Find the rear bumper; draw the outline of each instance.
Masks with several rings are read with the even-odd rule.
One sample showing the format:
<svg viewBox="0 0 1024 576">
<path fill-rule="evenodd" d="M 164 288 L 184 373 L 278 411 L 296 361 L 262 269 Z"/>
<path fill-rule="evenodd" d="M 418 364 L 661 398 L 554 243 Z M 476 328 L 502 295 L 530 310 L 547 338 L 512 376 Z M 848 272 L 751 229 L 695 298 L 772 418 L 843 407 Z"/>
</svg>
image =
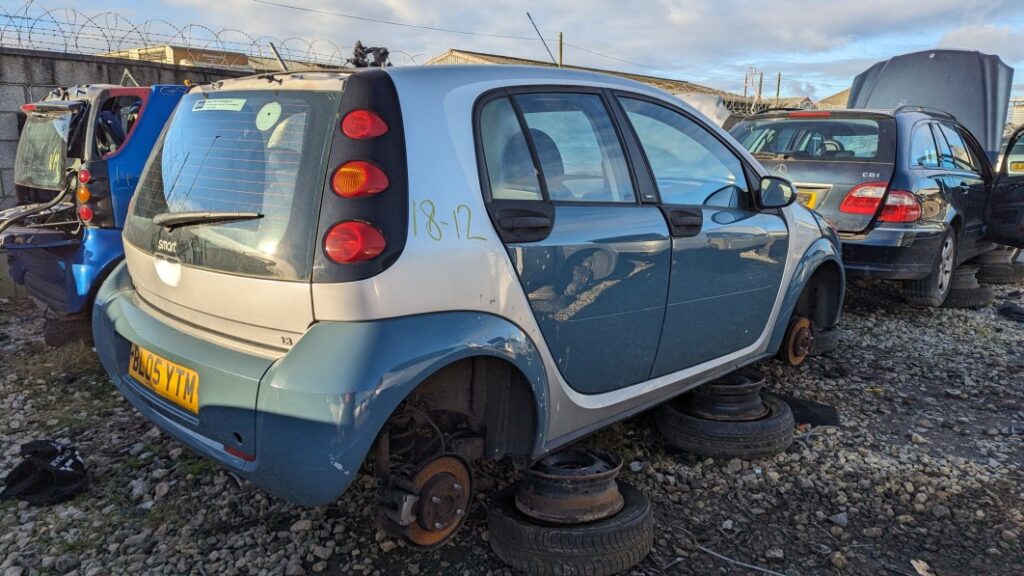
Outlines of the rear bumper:
<svg viewBox="0 0 1024 576">
<path fill-rule="evenodd" d="M 913 280 L 927 277 L 932 271 L 941 251 L 942 242 L 948 228 L 946 224 L 914 224 L 910 225 L 884 225 L 875 228 L 865 235 L 841 235 L 844 267 L 849 277 L 865 277 L 892 280 Z"/>
<path fill-rule="evenodd" d="M 33 236 L 18 228 L 9 228 L 0 240 L 9 240 L 5 245 L 12 278 L 16 283 L 24 285 L 30 296 L 41 302 L 59 314 L 70 315 L 89 312 L 91 297 L 104 277 L 123 256 L 123 247 L 120 229 L 86 229 L 81 238 L 50 232 Z"/>
</svg>

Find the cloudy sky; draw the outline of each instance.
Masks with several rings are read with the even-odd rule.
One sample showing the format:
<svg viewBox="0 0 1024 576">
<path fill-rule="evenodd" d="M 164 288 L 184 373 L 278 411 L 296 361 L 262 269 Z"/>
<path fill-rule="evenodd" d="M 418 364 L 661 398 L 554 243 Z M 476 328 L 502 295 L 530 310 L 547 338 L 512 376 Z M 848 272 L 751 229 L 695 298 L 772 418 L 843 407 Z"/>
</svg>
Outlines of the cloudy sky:
<svg viewBox="0 0 1024 576">
<path fill-rule="evenodd" d="M 253 36 L 325 38 L 348 51 L 355 41 L 392 48 L 394 63 L 421 62 L 452 47 L 546 60 L 547 54 L 526 17 L 529 10 L 546 38 L 564 32 L 566 63 L 692 80 L 723 89 L 743 92 L 743 76 L 750 65 L 765 73 L 765 92 L 773 91 L 775 74 L 783 73 L 783 95 L 805 94 L 819 99 L 847 87 L 852 76 L 875 62 L 895 54 L 937 47 L 970 48 L 1001 55 L 1008 64 L 1022 70 L 1015 81 L 1015 94 L 1024 95 L 1024 2 L 1017 0 L 756 0 L 601 0 L 557 2 L 533 0 L 447 1 L 386 0 L 355 2 L 328 0 L 271 0 L 275 3 L 375 19 L 470 32 L 476 35 L 397 26 L 320 13 L 305 12 L 250 0 L 43 0 L 48 8 L 71 6 L 90 14 L 113 10 L 136 22 L 158 17 L 179 26 L 197 22 L 214 29 L 235 28 Z M 12 12 L 22 3 L 2 0 L 0 4 Z"/>
</svg>

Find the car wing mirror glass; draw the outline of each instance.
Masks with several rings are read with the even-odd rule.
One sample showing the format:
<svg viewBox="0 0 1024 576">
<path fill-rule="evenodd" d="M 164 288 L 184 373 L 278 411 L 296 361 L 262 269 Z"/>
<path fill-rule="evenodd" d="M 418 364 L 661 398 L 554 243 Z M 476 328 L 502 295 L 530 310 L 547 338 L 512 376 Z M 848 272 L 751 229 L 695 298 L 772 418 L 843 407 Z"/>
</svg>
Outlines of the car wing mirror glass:
<svg viewBox="0 0 1024 576">
<path fill-rule="evenodd" d="M 791 182 L 784 178 L 776 176 L 763 176 L 760 182 L 759 197 L 761 206 L 765 208 L 783 208 L 793 203 L 797 196 L 795 187 Z"/>
</svg>

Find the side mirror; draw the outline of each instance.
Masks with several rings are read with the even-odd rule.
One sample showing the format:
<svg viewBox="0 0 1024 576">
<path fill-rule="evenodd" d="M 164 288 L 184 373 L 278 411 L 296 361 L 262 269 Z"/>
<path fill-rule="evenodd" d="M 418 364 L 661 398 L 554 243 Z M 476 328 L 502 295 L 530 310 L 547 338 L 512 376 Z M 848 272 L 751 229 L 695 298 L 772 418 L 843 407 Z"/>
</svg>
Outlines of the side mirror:
<svg viewBox="0 0 1024 576">
<path fill-rule="evenodd" d="M 797 196 L 795 188 L 792 183 L 786 179 L 775 176 L 766 176 L 761 179 L 758 193 L 761 206 L 765 208 L 782 208 L 788 206 L 794 202 Z"/>
</svg>

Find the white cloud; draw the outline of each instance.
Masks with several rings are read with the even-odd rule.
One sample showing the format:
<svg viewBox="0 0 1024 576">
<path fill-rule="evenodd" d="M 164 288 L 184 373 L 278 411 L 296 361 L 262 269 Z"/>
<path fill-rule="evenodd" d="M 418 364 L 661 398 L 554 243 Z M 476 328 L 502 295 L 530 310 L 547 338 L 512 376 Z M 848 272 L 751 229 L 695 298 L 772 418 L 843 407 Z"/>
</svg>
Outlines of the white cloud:
<svg viewBox="0 0 1024 576">
<path fill-rule="evenodd" d="M 972 24 L 947 31 L 942 37 L 939 43 L 940 47 L 978 50 L 986 53 L 999 54 L 1006 62 L 1017 62 L 1024 59 L 1024 28 L 1005 25 L 987 24 Z"/>
</svg>

